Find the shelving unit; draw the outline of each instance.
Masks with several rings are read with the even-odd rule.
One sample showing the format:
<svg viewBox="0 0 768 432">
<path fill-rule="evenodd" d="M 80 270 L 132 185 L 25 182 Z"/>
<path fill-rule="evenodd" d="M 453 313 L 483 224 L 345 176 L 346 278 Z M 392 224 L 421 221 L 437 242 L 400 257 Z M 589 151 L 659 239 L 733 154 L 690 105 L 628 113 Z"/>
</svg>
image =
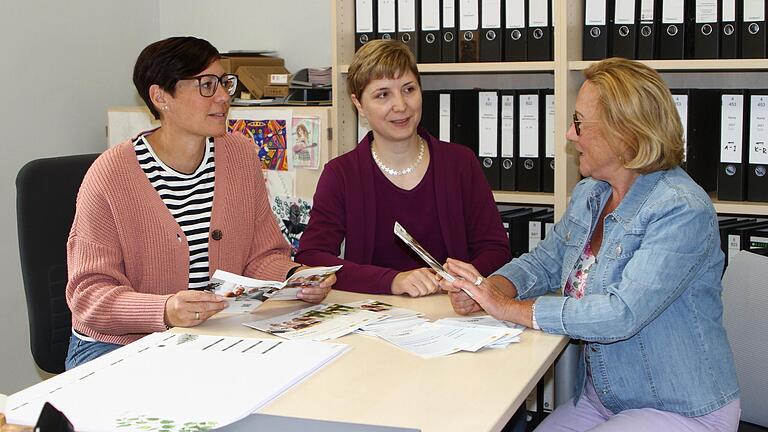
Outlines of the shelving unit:
<svg viewBox="0 0 768 432">
<path fill-rule="evenodd" d="M 590 65 L 592 61 L 582 61 L 583 2 L 579 0 L 553 0 L 554 46 L 554 62 L 512 62 L 490 63 L 420 64 L 419 71 L 423 74 L 507 74 L 511 75 L 545 73 L 552 74 L 555 94 L 555 193 L 527 193 L 494 191 L 496 202 L 510 203 L 550 205 L 554 206 L 556 220 L 565 210 L 570 192 L 579 179 L 577 156 L 565 137 L 573 110 L 577 93 L 583 81 L 582 71 Z M 347 94 L 346 77 L 348 66 L 354 54 L 354 0 L 330 0 L 332 10 L 336 12 L 332 19 L 332 53 L 334 69 L 333 82 L 334 88 L 332 122 L 334 129 L 332 157 L 353 149 L 357 142 L 357 123 L 355 111 Z M 682 73 L 720 73 L 725 72 L 763 74 L 768 78 L 768 59 L 725 59 L 721 60 L 650 60 L 643 62 L 661 72 Z M 716 210 L 721 213 L 768 216 L 768 203 L 720 201 L 713 199 Z M 515 88 L 514 84 L 510 83 L 509 88 Z"/>
</svg>

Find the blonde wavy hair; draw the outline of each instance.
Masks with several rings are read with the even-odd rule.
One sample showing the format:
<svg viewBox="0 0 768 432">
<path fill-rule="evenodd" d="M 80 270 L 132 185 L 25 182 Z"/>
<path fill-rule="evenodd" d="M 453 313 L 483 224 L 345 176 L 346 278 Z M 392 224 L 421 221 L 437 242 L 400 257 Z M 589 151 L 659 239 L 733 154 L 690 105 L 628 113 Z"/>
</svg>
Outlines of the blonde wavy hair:
<svg viewBox="0 0 768 432">
<path fill-rule="evenodd" d="M 594 64 L 583 71 L 585 79 L 599 90 L 598 113 L 602 132 L 607 140 L 614 148 L 626 168 L 645 173 L 672 168 L 681 164 L 683 156 L 683 135 L 682 124 L 669 89 L 659 74 L 653 69 L 641 63 L 621 58 L 609 58 Z M 622 156 L 627 153 L 631 156 L 628 161 Z M 620 148 L 618 143 L 623 144 L 626 148 Z"/>
</svg>

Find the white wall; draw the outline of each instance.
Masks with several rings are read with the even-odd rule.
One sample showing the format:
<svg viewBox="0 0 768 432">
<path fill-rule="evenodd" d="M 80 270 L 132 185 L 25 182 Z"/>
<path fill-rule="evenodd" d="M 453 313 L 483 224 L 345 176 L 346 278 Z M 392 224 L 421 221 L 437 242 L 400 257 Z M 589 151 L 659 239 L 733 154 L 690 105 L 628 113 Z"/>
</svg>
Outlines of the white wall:
<svg viewBox="0 0 768 432">
<path fill-rule="evenodd" d="M 292 73 L 306 66 L 329 66 L 331 62 L 330 41 L 330 1 L 323 0 L 235 0 L 225 3 L 195 0 L 28 0 L 22 1 L 0 0 L 0 99 L 0 177 L 0 272 L 3 282 L 0 292 L 0 393 L 9 394 L 45 378 L 35 367 L 29 349 L 27 315 L 19 265 L 15 212 L 15 175 L 25 163 L 36 158 L 102 151 L 106 145 L 105 127 L 107 107 L 142 104 L 132 85 L 131 75 L 136 56 L 145 45 L 167 36 L 186 34 L 207 38 L 221 51 L 266 49 L 278 51 Z"/>
<path fill-rule="evenodd" d="M 0 393 L 10 393 L 41 380 L 29 350 L 27 316 L 19 264 L 15 212 L 15 177 L 20 167 L 33 158 L 103 151 L 106 141 L 105 130 L 107 106 L 138 104 L 131 80 L 132 66 L 142 47 L 159 38 L 158 0 L 72 0 L 62 1 L 30 0 L 20 1 L 0 0 L 0 99 L 0 152 L 0 272 L 3 282 L 0 291 L 0 342 L 2 346 L 0 357 Z"/>
<path fill-rule="evenodd" d="M 161 0 L 160 5 L 160 25 L 162 36 L 194 35 L 209 40 L 221 53 L 233 50 L 272 50 L 285 60 L 287 69 L 291 72 L 297 72 L 300 68 L 331 66 L 330 0 L 231 0 L 220 5 L 201 0 Z"/>
</svg>

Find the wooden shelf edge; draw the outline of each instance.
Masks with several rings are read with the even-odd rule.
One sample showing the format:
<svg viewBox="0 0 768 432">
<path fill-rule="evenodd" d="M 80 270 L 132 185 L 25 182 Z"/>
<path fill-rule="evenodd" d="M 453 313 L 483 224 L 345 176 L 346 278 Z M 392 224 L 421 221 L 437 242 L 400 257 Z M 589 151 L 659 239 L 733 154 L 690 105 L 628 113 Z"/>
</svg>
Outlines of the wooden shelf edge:
<svg viewBox="0 0 768 432">
<path fill-rule="evenodd" d="M 498 203 L 515 204 L 531 204 L 554 205 L 554 196 L 552 193 L 538 192 L 519 192 L 497 191 L 493 191 L 494 200 Z"/>
<path fill-rule="evenodd" d="M 546 73 L 550 73 L 554 72 L 554 61 L 548 61 L 546 62 L 498 62 L 476 63 L 422 63 L 418 64 L 418 69 L 421 74 L 443 73 L 447 74 L 454 73 L 512 73 L 516 72 L 527 73 L 537 72 Z M 349 64 L 339 65 L 339 71 L 342 75 L 348 73 Z"/>
<path fill-rule="evenodd" d="M 659 71 L 700 71 L 704 72 L 709 71 L 756 71 L 768 70 L 768 59 L 715 59 L 711 60 L 641 60 L 641 62 Z M 570 70 L 575 71 L 584 70 L 596 61 L 570 61 L 568 64 Z"/>
<path fill-rule="evenodd" d="M 716 199 L 716 197 L 711 197 L 715 208 L 716 212 L 720 214 L 740 214 L 754 216 L 768 216 L 768 207 L 767 203 L 761 202 L 750 202 L 728 201 L 721 201 Z"/>
</svg>

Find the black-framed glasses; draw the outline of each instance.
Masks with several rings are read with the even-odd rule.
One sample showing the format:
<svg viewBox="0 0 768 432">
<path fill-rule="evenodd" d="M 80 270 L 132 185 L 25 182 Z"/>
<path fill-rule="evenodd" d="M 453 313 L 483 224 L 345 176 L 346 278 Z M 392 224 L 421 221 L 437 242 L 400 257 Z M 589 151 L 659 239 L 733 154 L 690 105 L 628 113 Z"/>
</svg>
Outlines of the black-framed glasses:
<svg viewBox="0 0 768 432">
<path fill-rule="evenodd" d="M 581 136 L 581 123 L 597 123 L 597 121 L 591 121 L 579 120 L 576 112 L 574 112 L 572 116 L 572 120 L 576 134 L 577 136 Z"/>
<path fill-rule="evenodd" d="M 229 96 L 233 96 L 237 87 L 238 79 L 237 75 L 233 74 L 225 74 L 220 77 L 213 74 L 206 74 L 182 79 L 183 80 L 198 80 L 198 89 L 201 96 L 206 97 L 212 97 L 216 92 L 219 82 L 222 86 L 229 95 Z"/>
</svg>

